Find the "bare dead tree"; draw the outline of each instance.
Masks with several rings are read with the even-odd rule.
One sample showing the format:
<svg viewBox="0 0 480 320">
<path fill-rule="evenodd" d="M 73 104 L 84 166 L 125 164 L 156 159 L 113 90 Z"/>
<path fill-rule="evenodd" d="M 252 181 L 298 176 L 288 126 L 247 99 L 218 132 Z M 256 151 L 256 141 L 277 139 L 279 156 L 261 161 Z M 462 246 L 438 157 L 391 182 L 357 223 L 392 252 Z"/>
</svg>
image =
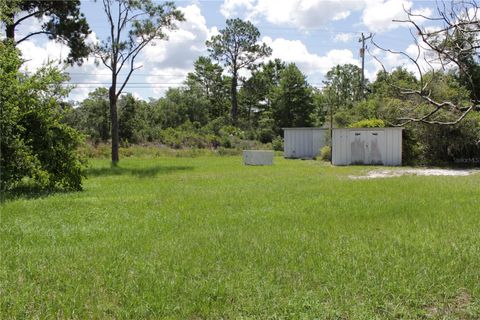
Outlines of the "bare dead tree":
<svg viewBox="0 0 480 320">
<path fill-rule="evenodd" d="M 431 17 L 416 13 L 410 9 L 405 11 L 407 17 L 403 20 L 393 20 L 396 22 L 409 24 L 412 37 L 417 50 L 415 54 L 404 51 L 398 51 L 382 47 L 372 38 L 372 44 L 383 51 L 402 56 L 414 65 L 419 77 L 419 85 L 416 89 L 398 87 L 393 84 L 402 94 L 415 96 L 419 97 L 431 107 L 425 114 L 415 115 L 415 108 L 406 108 L 404 117 L 398 119 L 400 127 L 412 122 L 420 122 L 429 124 L 454 125 L 460 122 L 471 112 L 480 111 L 480 84 L 473 74 L 480 71 L 479 61 L 480 55 L 480 6 L 476 0 L 458 0 L 460 1 L 437 2 L 436 13 Z M 460 103 L 452 101 L 437 101 L 432 97 L 431 84 L 439 70 L 447 70 L 455 72 L 459 78 L 464 80 L 463 84 L 471 93 L 469 101 Z M 442 111 L 447 111 L 451 116 L 449 120 L 436 117 Z M 381 65 L 385 73 L 387 71 L 380 58 L 372 55 Z M 431 22 L 432 26 L 422 26 L 419 21 Z"/>
</svg>

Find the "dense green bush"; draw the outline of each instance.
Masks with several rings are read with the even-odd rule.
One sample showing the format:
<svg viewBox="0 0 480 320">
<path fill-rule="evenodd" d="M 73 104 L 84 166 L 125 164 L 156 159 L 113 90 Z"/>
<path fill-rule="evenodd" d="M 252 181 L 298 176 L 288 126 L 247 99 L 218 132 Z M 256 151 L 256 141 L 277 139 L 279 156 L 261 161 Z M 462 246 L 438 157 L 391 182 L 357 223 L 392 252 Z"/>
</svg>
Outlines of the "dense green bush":
<svg viewBox="0 0 480 320">
<path fill-rule="evenodd" d="M 61 122 L 64 112 L 59 101 L 69 93 L 61 84 L 66 80 L 64 75 L 56 69 L 50 66 L 40 68 L 37 72 L 30 76 L 18 72 L 21 62 L 18 51 L 12 46 L 0 42 L 0 94 L 1 116 L 1 152 L 0 165 L 2 190 L 15 188 L 25 179 L 41 188 L 60 188 L 66 190 L 81 190 L 84 162 L 77 150 L 83 138 L 76 130 Z"/>
<path fill-rule="evenodd" d="M 421 157 L 425 163 L 432 164 L 457 163 L 462 163 L 469 164 L 468 159 L 477 159 L 476 162 L 480 157 L 480 144 L 477 142 L 480 141 L 480 114 L 473 113 L 458 124 L 450 126 L 418 124 L 416 127 L 417 136 L 422 146 L 422 150 Z M 480 165 L 477 161 L 476 165 Z"/>
<path fill-rule="evenodd" d="M 278 136 L 272 141 L 272 147 L 274 151 L 283 151 L 284 149 L 284 142 L 282 138 Z"/>
<path fill-rule="evenodd" d="M 262 142 L 263 143 L 267 143 L 272 142 L 272 141 L 276 135 L 274 131 L 274 128 L 275 124 L 273 119 L 267 116 L 271 116 L 271 113 L 267 112 L 266 111 L 266 116 L 259 120 L 258 123 L 258 140 Z"/>
<path fill-rule="evenodd" d="M 349 128 L 383 128 L 385 127 L 385 123 L 384 121 L 380 119 L 376 119 L 372 118 L 373 119 L 366 119 L 353 123 L 349 125 Z"/>
<path fill-rule="evenodd" d="M 403 130 L 402 135 L 402 163 L 406 165 L 420 165 L 425 164 L 424 152 L 422 143 L 418 139 L 418 134 L 411 125 Z"/>
<path fill-rule="evenodd" d="M 325 161 L 331 161 L 331 147 L 327 145 L 328 146 L 323 146 L 320 150 L 320 158 Z"/>
</svg>

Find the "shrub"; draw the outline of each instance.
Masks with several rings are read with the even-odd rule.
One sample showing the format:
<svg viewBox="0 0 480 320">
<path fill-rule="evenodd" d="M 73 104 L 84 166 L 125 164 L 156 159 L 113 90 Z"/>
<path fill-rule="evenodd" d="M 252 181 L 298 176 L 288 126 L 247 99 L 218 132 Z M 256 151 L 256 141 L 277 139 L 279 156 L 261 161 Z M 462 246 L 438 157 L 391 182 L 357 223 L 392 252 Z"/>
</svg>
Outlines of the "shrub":
<svg viewBox="0 0 480 320">
<path fill-rule="evenodd" d="M 320 158 L 325 161 L 331 161 L 331 147 L 329 146 L 325 146 L 320 149 Z"/>
<path fill-rule="evenodd" d="M 366 119 L 353 123 L 348 126 L 351 128 L 381 128 L 385 127 L 385 123 L 384 121 L 380 119 L 373 118 L 371 119 Z"/>
<path fill-rule="evenodd" d="M 220 138 L 221 144 L 220 142 L 221 147 L 226 148 L 232 148 L 232 144 L 231 140 L 229 136 L 223 136 Z"/>
<path fill-rule="evenodd" d="M 411 126 L 405 129 L 402 134 L 402 163 L 406 165 L 416 165 L 425 164 L 422 154 L 423 154 L 423 150 L 422 144 L 418 141 L 418 137 L 415 131 L 414 131 Z"/>
<path fill-rule="evenodd" d="M 220 130 L 229 123 L 228 119 L 224 117 L 220 117 L 211 121 L 201 129 L 207 133 L 211 133 L 218 136 L 219 134 L 220 136 Z"/>
<path fill-rule="evenodd" d="M 281 137 L 277 136 L 272 142 L 272 147 L 274 151 L 283 151 L 284 147 L 283 139 Z"/>
<path fill-rule="evenodd" d="M 66 78 L 58 69 L 48 66 L 40 68 L 32 77 L 18 72 L 21 62 L 18 53 L 14 47 L 0 42 L 0 75 L 1 133 L 0 171 L 2 175 L 0 181 L 2 190 L 12 189 L 19 186 L 23 180 L 27 180 L 36 187 L 52 189 L 57 188 L 68 190 L 80 190 L 84 173 L 85 161 L 77 150 L 82 142 L 82 137 L 76 130 L 61 122 L 64 114 L 60 101 L 68 95 L 68 90 L 64 89 L 62 85 Z"/>
<path fill-rule="evenodd" d="M 259 130 L 258 138 L 260 142 L 265 143 L 273 142 L 272 141 L 275 135 L 273 130 L 269 128 L 264 128 Z"/>
<path fill-rule="evenodd" d="M 335 113 L 333 117 L 334 123 L 339 127 L 346 127 L 355 120 L 353 120 L 354 117 L 349 110 L 340 110 Z"/>
<path fill-rule="evenodd" d="M 476 143 L 480 140 L 480 115 L 472 113 L 456 125 L 449 126 L 441 125 L 433 125 L 419 124 L 416 126 L 418 139 L 422 147 L 422 157 L 424 162 L 428 164 L 438 164 L 453 163 L 463 159 L 476 159 L 480 158 L 480 144 Z"/>
<path fill-rule="evenodd" d="M 244 138 L 244 132 L 239 128 L 235 127 L 231 125 L 227 125 L 222 127 L 219 133 L 222 136 L 232 136 L 242 138 Z"/>
</svg>

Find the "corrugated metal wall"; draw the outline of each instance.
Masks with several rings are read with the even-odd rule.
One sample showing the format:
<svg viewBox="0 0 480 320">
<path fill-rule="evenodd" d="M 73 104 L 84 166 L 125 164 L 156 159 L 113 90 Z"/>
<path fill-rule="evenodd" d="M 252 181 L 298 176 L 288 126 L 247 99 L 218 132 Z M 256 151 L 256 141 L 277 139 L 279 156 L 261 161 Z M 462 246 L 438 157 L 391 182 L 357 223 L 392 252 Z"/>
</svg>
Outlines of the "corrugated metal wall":
<svg viewBox="0 0 480 320">
<path fill-rule="evenodd" d="M 303 158 L 310 159 L 317 156 L 320 150 L 326 143 L 327 130 L 319 128 L 284 128 L 284 158 Z"/>
<path fill-rule="evenodd" d="M 402 164 L 402 132 L 403 128 L 357 128 L 353 129 L 333 129 L 332 148 L 332 164 L 337 165 L 364 164 L 372 164 L 392 166 L 398 166 Z"/>
</svg>

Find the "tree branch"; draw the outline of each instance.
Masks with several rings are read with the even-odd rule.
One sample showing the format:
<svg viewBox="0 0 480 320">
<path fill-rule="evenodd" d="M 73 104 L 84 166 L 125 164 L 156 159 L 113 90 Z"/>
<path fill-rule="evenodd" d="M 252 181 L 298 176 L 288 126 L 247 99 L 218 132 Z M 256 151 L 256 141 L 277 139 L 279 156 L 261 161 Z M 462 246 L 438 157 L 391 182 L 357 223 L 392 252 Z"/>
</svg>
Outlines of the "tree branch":
<svg viewBox="0 0 480 320">
<path fill-rule="evenodd" d="M 433 107 L 431 111 L 419 117 L 403 117 L 398 120 L 406 121 L 399 125 L 404 125 L 410 122 L 418 122 L 434 124 L 454 125 L 463 120 L 470 111 L 480 110 L 479 99 L 476 95 L 479 83 L 475 83 L 471 71 L 470 61 L 464 57 L 479 57 L 477 50 L 480 48 L 480 41 L 478 37 L 480 30 L 480 23 L 478 19 L 478 13 L 479 7 L 476 1 L 459 1 L 453 2 L 448 10 L 444 2 L 442 7 L 437 4 L 438 17 L 431 17 L 405 10 L 407 18 L 403 20 L 393 20 L 397 22 L 409 23 L 415 31 L 415 35 L 410 32 L 417 48 L 417 52 L 414 57 L 405 52 L 383 48 L 372 39 L 373 45 L 385 52 L 402 55 L 408 59 L 417 68 L 420 83 L 419 90 L 406 89 L 393 84 L 389 84 L 400 90 L 402 94 L 411 95 L 416 95 Z M 449 101 L 438 102 L 432 98 L 429 88 L 436 77 L 435 74 L 439 67 L 447 71 L 451 66 L 457 68 L 471 92 L 471 104 L 465 106 Z M 442 121 L 431 119 L 441 110 L 462 113 L 451 121 Z M 438 23 L 443 22 L 444 26 L 437 30 L 427 30 L 419 25 L 414 19 L 419 18 Z M 424 60 L 431 73 L 431 78 L 425 81 L 424 71 L 420 64 L 420 57 Z M 381 66 L 384 72 L 387 73 L 385 66 L 378 58 L 369 52 L 372 56 Z M 428 59 L 427 52 L 433 53 L 436 57 Z M 422 50 L 428 51 L 421 55 Z"/>
<path fill-rule="evenodd" d="M 130 63 L 130 68 L 129 72 L 122 85 L 118 91 L 117 95 L 116 93 L 117 98 L 119 97 L 129 80 L 134 71 L 143 67 L 144 66 L 140 66 L 135 68 L 134 65 L 135 58 L 136 58 L 140 51 L 140 50 L 131 58 Z"/>
<path fill-rule="evenodd" d="M 13 23 L 14 28 L 15 27 L 17 26 L 22 22 L 27 19 L 42 13 L 44 13 L 51 9 L 52 8 L 47 8 L 49 9 L 36 11 L 25 16 L 19 19 Z"/>
<path fill-rule="evenodd" d="M 29 34 L 21 39 L 17 41 L 16 42 L 17 45 L 33 36 L 41 34 L 55 35 L 54 33 L 46 31 L 37 31 L 39 32 L 34 32 Z"/>
</svg>

